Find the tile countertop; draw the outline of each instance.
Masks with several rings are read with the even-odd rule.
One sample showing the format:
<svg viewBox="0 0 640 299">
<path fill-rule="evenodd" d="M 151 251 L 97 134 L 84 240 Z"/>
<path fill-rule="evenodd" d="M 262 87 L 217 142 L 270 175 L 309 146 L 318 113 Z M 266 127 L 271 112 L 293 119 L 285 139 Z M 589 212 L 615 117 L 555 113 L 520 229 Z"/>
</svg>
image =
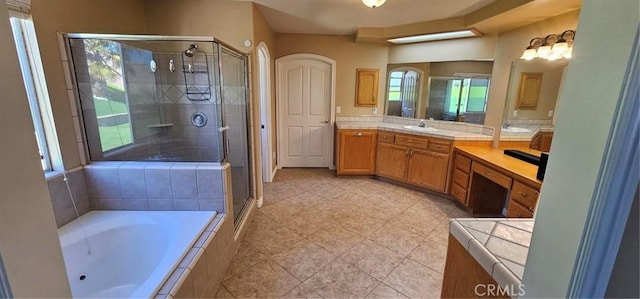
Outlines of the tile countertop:
<svg viewBox="0 0 640 299">
<path fill-rule="evenodd" d="M 554 132 L 554 128 L 552 125 L 520 124 L 516 124 L 512 126 L 514 127 L 531 129 L 531 132 L 524 132 L 518 133 L 501 131 L 500 138 L 501 141 L 531 141 L 535 135 L 541 132 Z"/>
<path fill-rule="evenodd" d="M 474 258 L 500 286 L 519 286 L 521 282 L 527 257 L 534 223 L 533 219 L 478 218 L 477 218 L 459 218 L 450 220 L 450 232 L 467 250 Z"/>
<path fill-rule="evenodd" d="M 493 140 L 493 136 L 476 133 L 442 129 L 436 129 L 436 131 L 424 132 L 404 128 L 402 124 L 397 124 L 381 122 L 345 122 L 337 121 L 336 125 L 338 129 L 374 129 L 404 133 L 453 140 L 470 140 L 489 141 Z"/>
</svg>

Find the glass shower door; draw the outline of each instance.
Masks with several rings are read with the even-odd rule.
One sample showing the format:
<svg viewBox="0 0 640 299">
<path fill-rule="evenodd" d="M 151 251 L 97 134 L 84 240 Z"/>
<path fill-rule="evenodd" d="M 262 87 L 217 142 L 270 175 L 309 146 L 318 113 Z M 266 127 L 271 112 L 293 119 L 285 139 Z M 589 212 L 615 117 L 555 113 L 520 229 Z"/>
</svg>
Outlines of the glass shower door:
<svg viewBox="0 0 640 299">
<path fill-rule="evenodd" d="M 221 56 L 222 74 L 222 97 L 223 125 L 229 127 L 225 132 L 227 159 L 231 166 L 232 185 L 233 207 L 234 219 L 236 223 L 240 220 L 246 204 L 249 200 L 251 196 L 251 170 L 248 133 L 248 109 L 247 84 L 247 60 L 246 56 L 238 54 L 222 46 Z"/>
</svg>

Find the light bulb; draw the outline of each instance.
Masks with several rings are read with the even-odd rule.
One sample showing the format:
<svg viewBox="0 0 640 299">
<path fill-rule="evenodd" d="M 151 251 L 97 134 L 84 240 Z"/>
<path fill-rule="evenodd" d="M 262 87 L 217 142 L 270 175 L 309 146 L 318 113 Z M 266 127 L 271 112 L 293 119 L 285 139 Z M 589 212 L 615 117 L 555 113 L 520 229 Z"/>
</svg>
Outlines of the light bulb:
<svg viewBox="0 0 640 299">
<path fill-rule="evenodd" d="M 551 46 L 547 45 L 545 45 L 540 47 L 539 47 L 537 51 L 537 56 L 541 58 L 545 58 L 551 54 Z"/>
<path fill-rule="evenodd" d="M 561 55 L 566 51 L 568 47 L 568 43 L 566 41 L 562 40 L 561 40 L 552 46 L 552 53 L 559 55 Z"/>
<path fill-rule="evenodd" d="M 362 0 L 363 4 L 367 6 L 375 9 L 375 8 L 380 6 L 384 4 L 387 1 L 385 0 Z"/>
<path fill-rule="evenodd" d="M 521 57 L 519 58 L 526 60 L 531 60 L 536 57 L 536 49 L 532 48 L 527 48 L 523 53 Z"/>
<path fill-rule="evenodd" d="M 564 58 L 568 59 L 572 58 L 572 53 L 573 47 L 571 46 L 567 48 L 562 55 Z"/>
</svg>

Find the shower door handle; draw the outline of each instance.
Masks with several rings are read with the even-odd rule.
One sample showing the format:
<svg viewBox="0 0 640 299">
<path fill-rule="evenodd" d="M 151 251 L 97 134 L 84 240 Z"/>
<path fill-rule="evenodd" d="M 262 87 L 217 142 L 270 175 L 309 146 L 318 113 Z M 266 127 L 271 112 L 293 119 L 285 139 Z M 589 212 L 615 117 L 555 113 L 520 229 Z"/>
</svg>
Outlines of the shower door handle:
<svg viewBox="0 0 640 299">
<path fill-rule="evenodd" d="M 227 130 L 229 130 L 229 126 L 224 126 L 219 128 L 218 127 L 219 132 L 223 132 Z"/>
<path fill-rule="evenodd" d="M 227 138 L 225 139 L 226 147 L 226 153 L 229 154 L 230 152 L 230 143 L 229 138 Z"/>
</svg>

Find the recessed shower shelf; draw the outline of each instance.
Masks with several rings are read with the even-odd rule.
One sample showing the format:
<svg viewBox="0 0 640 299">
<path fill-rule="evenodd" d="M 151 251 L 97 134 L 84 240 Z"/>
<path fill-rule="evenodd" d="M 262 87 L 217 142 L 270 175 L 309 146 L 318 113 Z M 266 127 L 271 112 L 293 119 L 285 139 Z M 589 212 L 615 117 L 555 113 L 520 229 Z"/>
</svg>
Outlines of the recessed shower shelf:
<svg viewBox="0 0 640 299">
<path fill-rule="evenodd" d="M 168 123 L 164 124 L 160 124 L 148 125 L 147 128 L 163 128 L 172 127 L 175 125 L 172 123 Z"/>
</svg>

